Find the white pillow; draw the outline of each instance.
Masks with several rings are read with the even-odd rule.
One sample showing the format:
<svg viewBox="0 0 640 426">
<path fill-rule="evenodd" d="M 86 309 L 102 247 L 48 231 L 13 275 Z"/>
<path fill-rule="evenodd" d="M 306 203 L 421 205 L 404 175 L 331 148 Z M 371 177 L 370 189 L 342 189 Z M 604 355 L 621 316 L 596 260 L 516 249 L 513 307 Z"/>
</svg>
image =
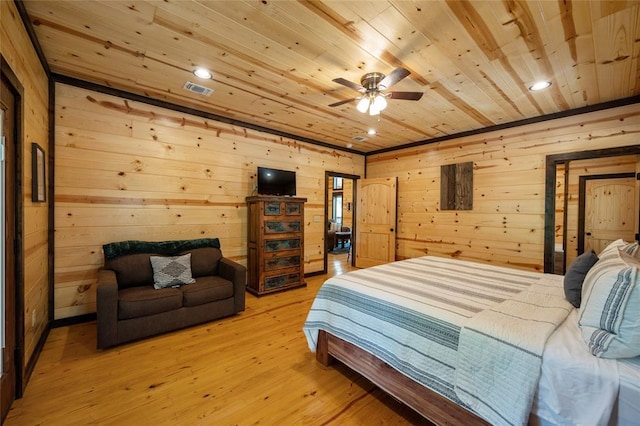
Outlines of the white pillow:
<svg viewBox="0 0 640 426">
<path fill-rule="evenodd" d="M 590 269 L 585 278 L 582 291 L 582 302 L 579 313 L 578 322 L 583 339 L 586 343 L 590 352 L 597 357 L 606 358 L 628 358 L 640 356 L 640 262 L 623 251 L 625 247 L 621 245 L 621 249 L 611 250 L 605 253 L 595 265 Z"/>
<path fill-rule="evenodd" d="M 638 259 L 640 255 L 640 251 L 639 247 L 638 242 L 627 242 L 622 239 L 619 239 L 612 242 L 606 247 L 601 252 L 598 256 L 601 259 L 610 255 L 615 255 L 618 250 L 621 250 L 627 254 L 634 257 Z"/>
<path fill-rule="evenodd" d="M 175 286 L 194 283 L 195 281 L 192 275 L 191 264 L 191 252 L 184 255 L 172 257 L 160 256 L 150 256 L 150 260 L 152 265 L 154 280 L 154 288 L 158 289 Z"/>
</svg>

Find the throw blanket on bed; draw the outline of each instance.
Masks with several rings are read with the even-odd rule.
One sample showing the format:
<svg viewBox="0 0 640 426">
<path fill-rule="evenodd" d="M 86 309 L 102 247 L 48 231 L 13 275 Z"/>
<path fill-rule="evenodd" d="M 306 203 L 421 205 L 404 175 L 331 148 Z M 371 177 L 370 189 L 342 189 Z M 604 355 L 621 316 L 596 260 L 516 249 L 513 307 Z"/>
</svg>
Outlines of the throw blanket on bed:
<svg viewBox="0 0 640 426">
<path fill-rule="evenodd" d="M 543 274 L 452 259 L 433 257 L 422 257 L 392 263 L 351 272 L 328 279 L 318 292 L 303 327 L 310 349 L 316 351 L 318 330 L 322 329 L 367 351 L 419 383 L 464 406 L 454 390 L 455 373 L 460 329 L 474 316 L 511 298 L 539 281 Z M 556 284 L 562 290 L 562 277 L 557 276 Z"/>
<path fill-rule="evenodd" d="M 563 286 L 558 286 L 557 279 L 549 275 L 543 275 L 539 281 L 514 297 L 476 315 L 463 326 L 460 333 L 455 382 L 456 395 L 474 411 L 495 425 L 523 425 L 527 423 L 537 387 L 545 344 L 552 332 L 566 319 L 573 307 L 565 300 Z"/>
</svg>

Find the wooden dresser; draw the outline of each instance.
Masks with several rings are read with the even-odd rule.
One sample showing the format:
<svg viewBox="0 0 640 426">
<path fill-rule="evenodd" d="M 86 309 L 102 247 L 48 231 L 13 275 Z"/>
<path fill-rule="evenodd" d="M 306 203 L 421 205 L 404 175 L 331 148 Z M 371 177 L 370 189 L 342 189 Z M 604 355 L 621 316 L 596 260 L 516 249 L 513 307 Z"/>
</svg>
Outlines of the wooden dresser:
<svg viewBox="0 0 640 426">
<path fill-rule="evenodd" d="M 259 296 L 265 294 L 298 287 L 305 286 L 304 277 L 304 205 L 306 198 L 272 196 L 253 196 L 246 198 L 248 209 L 248 258 L 247 265 L 248 273 L 247 290 L 251 293 Z"/>
</svg>

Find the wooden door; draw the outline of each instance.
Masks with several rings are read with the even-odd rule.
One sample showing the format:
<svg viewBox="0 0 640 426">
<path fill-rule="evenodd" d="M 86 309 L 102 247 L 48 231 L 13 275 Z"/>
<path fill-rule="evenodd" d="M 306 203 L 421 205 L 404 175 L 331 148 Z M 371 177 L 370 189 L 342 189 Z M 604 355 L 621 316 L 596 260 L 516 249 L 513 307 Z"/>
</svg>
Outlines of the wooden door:
<svg viewBox="0 0 640 426">
<path fill-rule="evenodd" d="M 586 181 L 585 198 L 585 251 L 593 248 L 597 254 L 611 242 L 621 238 L 627 241 L 635 241 L 636 225 L 638 213 L 636 209 L 637 199 L 636 179 L 632 177 L 625 178 L 597 179 Z"/>
<path fill-rule="evenodd" d="M 361 268 L 368 267 L 395 261 L 396 209 L 397 187 L 397 177 L 362 179 L 357 181 L 357 195 L 355 253 L 355 266 Z"/>
<path fill-rule="evenodd" d="M 4 159 L 2 163 L 0 180 L 1 184 L 2 209 L 4 213 L 0 212 L 0 216 L 4 218 L 0 241 L 2 245 L 1 272 L 4 289 L 2 300 L 2 310 L 4 317 L 1 330 L 4 343 L 2 347 L 2 369 L 0 393 L 1 407 L 1 423 L 5 418 L 16 394 L 17 377 L 17 370 L 15 357 L 16 341 L 16 296 L 14 243 L 15 239 L 15 166 L 15 118 L 16 98 L 3 78 L 0 78 L 1 82 L 0 93 L 0 121 L 1 135 L 3 139 Z"/>
</svg>

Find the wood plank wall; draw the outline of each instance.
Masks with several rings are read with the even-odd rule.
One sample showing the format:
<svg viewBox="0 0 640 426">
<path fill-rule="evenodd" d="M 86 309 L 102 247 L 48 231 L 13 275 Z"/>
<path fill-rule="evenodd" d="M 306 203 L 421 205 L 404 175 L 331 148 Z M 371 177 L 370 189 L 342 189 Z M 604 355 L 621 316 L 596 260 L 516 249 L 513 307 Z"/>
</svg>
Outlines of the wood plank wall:
<svg viewBox="0 0 640 426">
<path fill-rule="evenodd" d="M 45 71 L 41 65 L 26 32 L 13 1 L 0 1 L 0 53 L 23 87 L 22 130 L 22 138 L 19 142 L 22 146 L 22 168 L 23 232 L 23 240 L 22 265 L 24 272 L 24 370 L 49 322 L 48 301 L 49 294 L 48 257 L 48 203 L 32 203 L 31 198 L 31 142 L 36 142 L 43 147 L 48 160 L 49 146 L 48 99 L 48 79 Z"/>
<path fill-rule="evenodd" d="M 439 256 L 458 257 L 463 259 L 533 270 L 543 270 L 545 194 L 545 156 L 551 154 L 572 152 L 639 144 L 640 110 L 636 104 L 481 134 L 367 157 L 367 177 L 398 176 L 398 196 L 397 259 L 411 258 L 427 254 Z M 467 161 L 474 161 L 474 180 L 473 211 L 440 211 L 440 165 Z"/>
<path fill-rule="evenodd" d="M 153 106 L 58 83 L 56 87 L 55 228 L 55 319 L 95 312 L 95 283 L 97 270 L 103 263 L 102 244 L 133 239 L 152 241 L 212 237 L 220 238 L 223 255 L 246 265 L 247 215 L 245 197 L 251 195 L 255 188 L 257 166 L 263 166 L 297 171 L 297 195 L 308 199 L 305 208 L 305 274 L 323 270 L 325 171 L 364 175 L 364 156 L 330 149 L 209 120 Z"/>
</svg>

